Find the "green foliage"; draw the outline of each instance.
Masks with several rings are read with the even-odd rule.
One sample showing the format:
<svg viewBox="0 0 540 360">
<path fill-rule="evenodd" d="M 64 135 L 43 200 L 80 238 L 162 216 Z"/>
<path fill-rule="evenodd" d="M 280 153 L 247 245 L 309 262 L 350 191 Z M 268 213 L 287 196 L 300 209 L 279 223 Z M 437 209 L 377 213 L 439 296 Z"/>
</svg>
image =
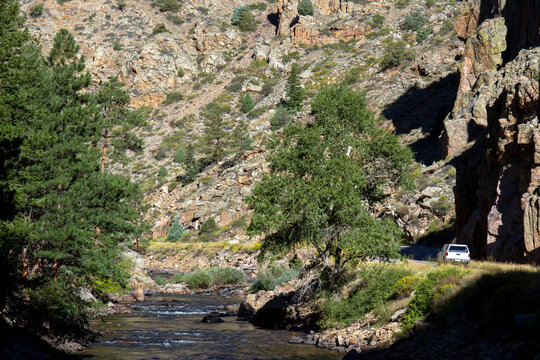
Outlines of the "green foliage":
<svg viewBox="0 0 540 360">
<path fill-rule="evenodd" d="M 250 10 L 254 10 L 265 11 L 267 8 L 267 4 L 263 2 L 260 2 L 256 3 L 248 5 L 248 7 Z"/>
<path fill-rule="evenodd" d="M 38 17 L 42 15 L 43 13 L 44 7 L 44 3 L 39 3 L 32 5 L 30 8 L 29 15 L 32 17 Z"/>
<path fill-rule="evenodd" d="M 122 43 L 116 42 L 113 45 L 113 50 L 118 51 L 122 50 L 123 48 L 121 44 Z"/>
<path fill-rule="evenodd" d="M 186 150 L 186 157 L 184 163 L 186 168 L 186 172 L 182 179 L 182 183 L 185 185 L 191 183 L 196 177 L 200 171 L 200 167 L 198 163 L 195 158 L 195 151 L 193 145 L 189 144 Z"/>
<path fill-rule="evenodd" d="M 239 269 L 228 267 L 222 268 L 212 267 L 210 268 L 189 273 L 180 273 L 173 276 L 171 280 L 174 283 L 180 283 L 185 282 L 190 289 L 204 289 L 213 285 L 222 286 L 220 285 L 236 284 L 245 281 L 245 275 L 243 271 Z"/>
<path fill-rule="evenodd" d="M 313 4 L 312 4 L 311 0 L 301 0 L 298 5 L 297 8 L 299 15 L 306 16 L 306 15 L 313 16 L 314 12 Z"/>
<path fill-rule="evenodd" d="M 32 42 L 19 13 L 18 1 L 7 0 L 0 7 L 0 115 L 0 141 L 2 149 L 2 170 L 0 174 L 0 196 L 2 203 L 0 214 L 0 263 L 3 273 L 0 282 L 0 301 L 11 306 L 3 308 L 3 316 L 33 332 L 53 338 L 67 334 L 76 336 L 88 326 L 88 305 L 77 296 L 81 287 L 91 288 L 97 294 L 112 286 L 126 286 L 127 274 L 118 261 L 120 241 L 128 241 L 140 235 L 142 228 L 139 224 L 141 195 L 138 186 L 122 176 L 100 171 L 105 141 L 109 127 L 128 127 L 132 118 L 119 82 L 115 80 L 102 84 L 97 93 L 90 91 L 91 78 L 72 35 L 65 28 L 59 31 L 47 56 Z M 22 261 L 33 271 L 31 280 L 25 273 Z"/>
<path fill-rule="evenodd" d="M 448 199 L 446 195 L 441 195 L 439 198 L 431 203 L 430 206 L 433 212 L 440 216 L 446 216 L 451 210 L 453 206 L 453 205 Z"/>
<path fill-rule="evenodd" d="M 415 57 L 415 53 L 413 49 L 409 48 L 407 42 L 403 40 L 393 41 L 390 38 L 385 44 L 384 55 L 381 64 L 386 68 L 395 67 L 400 65 L 406 61 L 412 61 Z"/>
<path fill-rule="evenodd" d="M 398 9 L 402 9 L 405 8 L 408 4 L 409 6 L 410 0 L 397 0 L 396 2 L 396 6 Z"/>
<path fill-rule="evenodd" d="M 260 272 L 256 280 L 250 288 L 250 292 L 257 292 L 261 290 L 270 291 L 274 289 L 275 287 L 287 282 L 294 278 L 298 276 L 298 270 L 288 268 L 287 266 L 274 264 L 272 263 L 269 267 L 261 271 Z"/>
<path fill-rule="evenodd" d="M 378 13 L 377 13 L 373 15 L 371 20 L 369 23 L 369 25 L 373 28 L 380 29 L 384 23 L 385 18 L 381 15 Z"/>
<path fill-rule="evenodd" d="M 160 23 L 153 28 L 152 33 L 154 35 L 167 32 L 171 32 L 166 28 L 165 24 L 161 23 Z"/>
<path fill-rule="evenodd" d="M 182 98 L 184 98 L 182 93 L 178 91 L 174 91 L 166 94 L 166 98 L 163 102 L 162 105 L 167 106 L 171 104 L 179 101 L 184 99 Z"/>
<path fill-rule="evenodd" d="M 181 78 L 182 77 L 184 77 L 184 70 L 183 68 L 179 68 L 177 74 L 177 76 Z"/>
<path fill-rule="evenodd" d="M 373 257 L 389 258 L 397 256 L 398 242 L 401 232 L 391 219 L 375 219 L 370 214 L 369 208 L 384 199 L 383 187 L 411 186 L 408 170 L 412 162 L 412 152 L 402 145 L 396 136 L 375 126 L 375 118 L 368 108 L 363 94 L 358 93 L 343 85 L 334 85 L 321 90 L 312 102 L 311 107 L 315 121 L 308 126 L 293 123 L 272 140 L 268 157 L 270 173 L 254 186 L 253 195 L 245 200 L 254 211 L 249 234 L 266 233 L 261 250 L 263 255 L 268 252 L 281 253 L 292 249 L 298 244 L 309 244 L 317 250 L 318 256 L 312 259 L 311 267 L 321 270 L 320 279 L 325 287 L 335 290 L 346 264 Z"/>
<path fill-rule="evenodd" d="M 158 177 L 161 178 L 168 176 L 168 171 L 166 167 L 165 166 L 161 166 L 158 171 Z"/>
<path fill-rule="evenodd" d="M 280 129 L 291 121 L 293 117 L 286 108 L 280 107 L 279 107 L 274 114 L 271 120 L 271 125 L 272 131 L 276 131 Z"/>
<path fill-rule="evenodd" d="M 255 106 L 255 104 L 250 94 L 249 93 L 245 93 L 247 94 L 241 99 L 241 108 L 242 112 L 247 113 L 251 111 Z"/>
<path fill-rule="evenodd" d="M 204 221 L 201 226 L 200 231 L 201 234 L 205 234 L 212 233 L 218 230 L 219 230 L 219 228 L 216 223 L 215 219 L 212 217 Z"/>
<path fill-rule="evenodd" d="M 152 4 L 152 6 L 158 7 L 161 12 L 175 11 L 179 11 L 180 10 L 182 6 L 182 2 L 181 2 L 177 0 L 155 0 Z"/>
<path fill-rule="evenodd" d="M 123 11 L 127 5 L 125 0 L 117 0 L 116 2 L 117 8 L 121 11 Z"/>
<path fill-rule="evenodd" d="M 425 40 L 426 40 L 429 35 L 432 34 L 433 31 L 431 27 L 424 27 L 417 31 L 416 38 L 417 43 L 421 43 Z"/>
<path fill-rule="evenodd" d="M 175 242 L 179 240 L 186 231 L 181 223 L 177 217 L 175 217 L 175 218 L 169 229 L 167 233 L 167 240 L 170 241 Z"/>
<path fill-rule="evenodd" d="M 296 63 L 294 63 L 291 68 L 287 82 L 286 95 L 287 96 L 286 107 L 290 112 L 294 113 L 298 111 L 302 108 L 302 103 L 304 99 L 306 94 L 304 89 L 301 85 L 298 75 L 299 75 L 300 69 Z"/>
<path fill-rule="evenodd" d="M 361 287 L 353 294 L 349 294 L 347 298 L 340 299 L 334 296 L 329 296 L 319 310 L 321 314 L 321 319 L 318 324 L 323 328 L 337 327 L 339 328 L 348 326 L 354 322 L 359 320 L 369 312 L 381 307 L 389 300 L 397 297 L 396 288 L 396 284 L 401 278 L 411 275 L 411 271 L 403 268 L 380 266 L 374 266 L 366 269 L 361 273 L 363 280 Z"/>
<path fill-rule="evenodd" d="M 413 11 L 406 15 L 406 16 L 403 21 L 400 25 L 400 29 L 414 32 L 417 31 L 423 27 L 427 22 L 427 20 L 423 14 L 419 11 Z"/>
<path fill-rule="evenodd" d="M 425 3 L 425 4 L 427 8 L 431 8 L 437 1 L 438 0 L 426 0 Z"/>
<path fill-rule="evenodd" d="M 239 27 L 240 30 L 246 32 L 254 31 L 257 26 L 257 22 L 249 7 L 247 6 L 243 6 L 234 9 L 233 15 L 231 20 L 231 24 Z"/>
<path fill-rule="evenodd" d="M 421 319 L 433 308 L 433 302 L 437 295 L 440 295 L 442 291 L 450 285 L 458 285 L 461 279 L 467 272 L 464 270 L 454 267 L 449 266 L 437 271 L 429 273 L 425 279 L 421 280 L 419 284 L 416 287 L 416 292 L 414 297 L 409 304 L 402 320 L 402 330 L 406 332 L 412 329 L 416 321 Z"/>
<path fill-rule="evenodd" d="M 251 150 L 253 142 L 249 134 L 248 130 L 248 126 L 245 121 L 240 121 L 238 125 L 234 129 L 232 133 L 231 139 L 232 147 L 238 151 L 242 151 Z"/>
<path fill-rule="evenodd" d="M 284 63 L 288 63 L 292 61 L 293 60 L 299 60 L 300 56 L 298 51 L 294 51 L 282 56 L 282 60 Z"/>
<path fill-rule="evenodd" d="M 241 90 L 243 82 L 245 81 L 246 77 L 242 75 L 238 75 L 234 77 L 226 88 L 226 90 L 232 93 L 235 93 Z"/>
<path fill-rule="evenodd" d="M 186 152 L 183 147 L 179 147 L 177 151 L 174 156 L 174 162 L 179 164 L 184 162 L 186 158 Z"/>
</svg>

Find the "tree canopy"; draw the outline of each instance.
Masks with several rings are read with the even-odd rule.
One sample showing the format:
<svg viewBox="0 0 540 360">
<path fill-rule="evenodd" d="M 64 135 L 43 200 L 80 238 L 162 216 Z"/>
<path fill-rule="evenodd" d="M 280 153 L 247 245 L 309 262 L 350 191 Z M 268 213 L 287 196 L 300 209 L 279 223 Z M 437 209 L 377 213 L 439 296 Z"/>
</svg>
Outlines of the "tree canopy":
<svg viewBox="0 0 540 360">
<path fill-rule="evenodd" d="M 98 96 L 90 91 L 90 74 L 85 71 L 85 64 L 72 35 L 65 29 L 59 30 L 49 55 L 42 57 L 38 46 L 30 39 L 16 1 L 9 0 L 0 10 L 0 144 L 3 166 L 0 175 L 0 193 L 8 206 L 3 208 L 0 221 L 0 264 L 8 277 L 7 283 L 2 282 L 1 302 L 4 316 L 14 324 L 52 335 L 68 332 L 75 333 L 86 327 L 88 319 L 87 306 L 78 294 L 81 288 L 87 288 L 99 296 L 109 288 L 125 285 L 126 271 L 119 261 L 119 243 L 140 235 L 139 212 L 140 192 L 137 185 L 122 176 L 100 171 L 101 155 L 97 145 L 103 136 L 105 127 L 111 126 L 102 104 L 114 102 L 105 90 Z"/>
<path fill-rule="evenodd" d="M 409 167 L 412 162 L 412 153 L 408 148 L 400 144 L 397 137 L 388 131 L 376 127 L 374 116 L 367 107 L 364 95 L 342 85 L 334 85 L 320 91 L 312 102 L 313 123 L 305 126 L 295 123 L 289 125 L 272 140 L 269 157 L 270 171 L 254 188 L 252 196 L 246 200 L 254 211 L 249 230 L 251 234 L 266 233 L 262 246 L 262 253 L 291 251 L 297 245 L 309 245 L 314 247 L 317 255 L 307 267 L 319 270 L 324 287 L 335 289 L 347 264 L 373 257 L 391 258 L 397 255 L 398 242 L 401 232 L 392 220 L 375 218 L 372 213 L 373 207 L 385 197 L 386 189 L 410 185 Z"/>
</svg>

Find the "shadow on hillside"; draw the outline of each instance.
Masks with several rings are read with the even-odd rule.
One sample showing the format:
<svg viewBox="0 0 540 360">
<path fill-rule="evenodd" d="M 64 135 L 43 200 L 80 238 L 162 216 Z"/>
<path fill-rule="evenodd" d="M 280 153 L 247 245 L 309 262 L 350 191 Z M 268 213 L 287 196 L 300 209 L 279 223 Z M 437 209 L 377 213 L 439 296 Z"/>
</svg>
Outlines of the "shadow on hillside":
<svg viewBox="0 0 540 360">
<path fill-rule="evenodd" d="M 540 352 L 540 273 L 520 270 L 486 274 L 475 280 L 469 280 L 466 286 L 452 296 L 451 290 L 442 296 L 436 297 L 437 305 L 424 321 L 416 323 L 411 334 L 384 348 L 362 348 L 362 352 L 354 357 L 351 353 L 346 360 L 361 359 L 476 359 L 537 359 Z M 484 266 L 496 268 L 502 266 L 494 263 Z"/>
<path fill-rule="evenodd" d="M 429 232 L 418 239 L 415 243 L 415 245 L 422 246 L 437 248 L 441 248 L 445 244 L 451 243 L 455 240 L 456 236 L 456 226 L 454 221 L 449 224 L 449 225 L 438 230 Z"/>
<path fill-rule="evenodd" d="M 439 137 L 443 130 L 443 120 L 448 115 L 452 108 L 455 101 L 459 82 L 459 78 L 457 73 L 453 73 L 422 89 L 414 87 L 411 88 L 393 103 L 387 106 L 382 113 L 385 117 L 393 122 L 397 134 L 409 134 L 415 129 L 420 129 L 425 136 L 409 145 L 414 152 L 416 161 L 428 165 L 441 159 L 441 151 L 439 141 Z"/>
</svg>

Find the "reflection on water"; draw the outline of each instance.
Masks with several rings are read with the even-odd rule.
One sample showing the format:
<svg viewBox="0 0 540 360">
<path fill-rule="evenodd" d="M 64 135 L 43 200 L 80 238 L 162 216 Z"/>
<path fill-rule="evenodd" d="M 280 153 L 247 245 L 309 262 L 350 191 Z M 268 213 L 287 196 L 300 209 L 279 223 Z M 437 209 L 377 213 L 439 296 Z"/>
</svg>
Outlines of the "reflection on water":
<svg viewBox="0 0 540 360">
<path fill-rule="evenodd" d="M 238 304 L 241 299 L 199 295 L 201 296 L 160 296 L 141 303 L 134 304 L 135 310 L 133 314 L 119 314 L 103 317 L 104 321 L 94 321 L 93 327 L 101 331 L 108 330 L 109 333 L 98 339 L 85 355 L 93 359 L 259 359 L 305 360 L 309 359 L 334 360 L 341 359 L 342 355 L 332 351 L 320 349 L 311 345 L 300 345 L 288 344 L 291 332 L 259 329 L 246 322 L 237 321 L 235 317 L 223 317 L 224 323 L 207 324 L 201 322 L 202 317 L 209 312 L 217 311 L 225 305 Z"/>
</svg>

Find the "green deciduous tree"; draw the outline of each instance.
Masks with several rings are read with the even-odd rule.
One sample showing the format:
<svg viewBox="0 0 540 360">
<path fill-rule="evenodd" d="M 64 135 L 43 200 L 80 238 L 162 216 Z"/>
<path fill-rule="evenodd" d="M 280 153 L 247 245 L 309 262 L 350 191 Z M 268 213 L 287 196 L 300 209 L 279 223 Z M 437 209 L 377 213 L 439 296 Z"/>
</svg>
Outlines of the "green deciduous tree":
<svg viewBox="0 0 540 360">
<path fill-rule="evenodd" d="M 343 85 L 337 85 L 321 90 L 312 103 L 313 124 L 304 126 L 295 123 L 285 127 L 283 133 L 275 137 L 270 146 L 271 150 L 268 160 L 270 164 L 270 172 L 253 188 L 253 195 L 246 200 L 254 212 L 249 230 L 251 234 L 266 233 L 262 246 L 262 253 L 289 251 L 301 243 L 314 246 L 316 253 L 308 267 L 320 271 L 320 279 L 325 287 L 332 290 L 339 286 L 339 279 L 347 264 L 372 257 L 389 258 L 397 255 L 400 231 L 392 220 L 378 219 L 372 216 L 371 211 L 385 196 L 385 189 L 410 184 L 408 175 L 412 157 L 410 150 L 400 144 L 396 136 L 375 126 L 375 118 L 367 107 L 364 96 Z"/>
</svg>

